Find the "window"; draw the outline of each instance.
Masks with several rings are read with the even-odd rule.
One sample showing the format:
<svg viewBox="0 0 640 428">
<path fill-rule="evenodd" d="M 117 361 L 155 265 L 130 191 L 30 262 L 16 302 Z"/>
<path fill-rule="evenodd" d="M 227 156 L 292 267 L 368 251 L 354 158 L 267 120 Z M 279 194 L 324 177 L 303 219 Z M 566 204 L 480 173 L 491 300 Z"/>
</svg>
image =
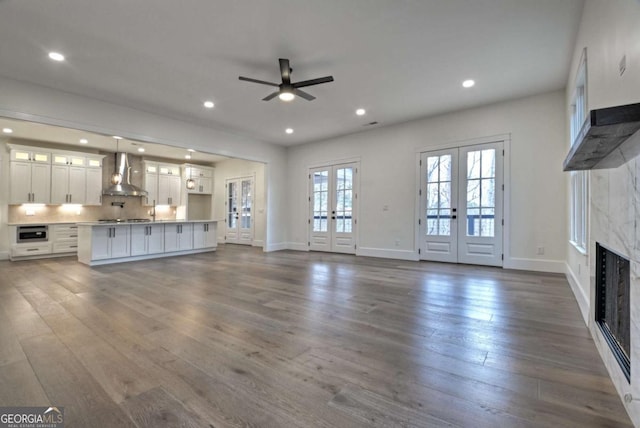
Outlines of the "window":
<svg viewBox="0 0 640 428">
<path fill-rule="evenodd" d="M 586 253 L 588 246 L 587 227 L 588 229 L 588 216 L 589 190 L 588 171 L 575 171 L 571 173 L 570 199 L 571 197 L 570 242 L 581 251 Z M 583 52 L 576 78 L 575 87 L 571 109 L 570 137 L 572 145 L 576 144 L 577 138 L 584 123 L 588 116 L 586 81 L 587 83 L 587 77 L 586 48 Z"/>
<path fill-rule="evenodd" d="M 575 171 L 571 173 L 571 214 L 570 237 L 571 243 L 575 245 L 581 251 L 586 252 L 588 247 L 587 242 L 587 230 L 588 180 L 588 175 L 587 171 Z"/>
</svg>

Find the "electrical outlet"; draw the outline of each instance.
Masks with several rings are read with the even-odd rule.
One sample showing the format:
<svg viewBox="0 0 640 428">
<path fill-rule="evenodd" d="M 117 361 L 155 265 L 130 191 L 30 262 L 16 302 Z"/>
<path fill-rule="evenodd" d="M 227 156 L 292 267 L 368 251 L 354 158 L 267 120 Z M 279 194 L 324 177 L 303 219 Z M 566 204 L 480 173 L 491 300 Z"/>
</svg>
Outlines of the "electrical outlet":
<svg viewBox="0 0 640 428">
<path fill-rule="evenodd" d="M 544 255 L 544 250 L 545 252 L 544 246 L 538 246 L 537 249 L 537 255 Z"/>
</svg>

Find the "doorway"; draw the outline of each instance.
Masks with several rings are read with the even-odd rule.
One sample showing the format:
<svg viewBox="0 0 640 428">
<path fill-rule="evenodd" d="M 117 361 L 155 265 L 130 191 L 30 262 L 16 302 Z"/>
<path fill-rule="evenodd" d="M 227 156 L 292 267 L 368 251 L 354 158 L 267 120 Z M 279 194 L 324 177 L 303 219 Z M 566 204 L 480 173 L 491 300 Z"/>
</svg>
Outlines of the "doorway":
<svg viewBox="0 0 640 428">
<path fill-rule="evenodd" d="M 226 196 L 225 204 L 226 206 L 226 227 L 225 242 L 235 244 L 252 245 L 254 234 L 254 220 L 252 215 L 254 184 L 254 177 L 244 177 L 229 179 L 225 180 Z"/>
<path fill-rule="evenodd" d="M 309 249 L 313 251 L 322 251 L 355 254 L 356 250 L 357 202 L 357 188 L 358 162 L 352 162 L 319 167 L 310 169 L 309 174 Z"/>
<path fill-rule="evenodd" d="M 420 259 L 433 261 L 498 266 L 503 266 L 503 245 L 504 151 L 502 142 L 490 143 L 447 149 L 422 153 L 420 161 L 420 212 L 419 227 L 420 245 L 419 249 Z"/>
</svg>

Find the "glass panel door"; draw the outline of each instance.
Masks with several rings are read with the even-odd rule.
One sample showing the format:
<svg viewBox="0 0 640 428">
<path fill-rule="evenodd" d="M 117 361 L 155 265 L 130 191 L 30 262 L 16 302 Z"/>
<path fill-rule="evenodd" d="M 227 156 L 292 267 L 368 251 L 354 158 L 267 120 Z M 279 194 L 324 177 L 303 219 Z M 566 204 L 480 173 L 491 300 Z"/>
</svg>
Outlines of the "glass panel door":
<svg viewBox="0 0 640 428">
<path fill-rule="evenodd" d="M 227 213 L 226 218 L 226 242 L 230 243 L 251 245 L 253 241 L 253 228 L 254 224 L 252 215 L 253 207 L 253 190 L 254 182 L 253 177 L 242 177 L 244 178 L 226 179 L 226 201 L 225 201 Z"/>
<path fill-rule="evenodd" d="M 430 260 L 448 262 L 455 262 L 457 258 L 457 229 L 456 225 L 457 183 L 457 149 L 423 153 L 421 160 L 421 177 L 423 181 L 422 188 L 420 234 L 424 250 L 422 257 Z"/>
<path fill-rule="evenodd" d="M 419 227 L 421 259 L 436 261 L 502 266 L 502 205 L 503 201 L 502 182 L 503 171 L 502 142 L 422 153 L 421 158 L 421 173 L 420 222 Z"/>
<path fill-rule="evenodd" d="M 357 167 L 355 163 L 350 163 L 310 169 L 309 174 L 310 185 L 309 190 L 310 215 L 309 222 L 309 249 L 317 251 L 325 251 L 349 253 L 355 253 L 355 221 L 356 181 Z"/>
</svg>

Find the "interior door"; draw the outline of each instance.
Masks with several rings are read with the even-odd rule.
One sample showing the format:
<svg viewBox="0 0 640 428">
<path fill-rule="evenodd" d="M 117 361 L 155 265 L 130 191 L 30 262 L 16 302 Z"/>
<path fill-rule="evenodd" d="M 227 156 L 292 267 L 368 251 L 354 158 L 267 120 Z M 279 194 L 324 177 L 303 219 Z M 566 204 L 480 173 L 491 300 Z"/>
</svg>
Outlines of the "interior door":
<svg viewBox="0 0 640 428">
<path fill-rule="evenodd" d="M 310 213 L 309 224 L 309 249 L 315 251 L 323 251 L 355 254 L 356 246 L 357 178 L 357 163 L 347 163 L 311 169 L 309 173 L 310 186 L 309 209 Z"/>
<path fill-rule="evenodd" d="M 254 185 L 254 177 L 243 177 L 239 178 L 231 179 L 226 180 L 226 207 L 227 211 L 226 220 L 226 242 L 235 244 L 252 245 L 254 234 L 253 203 Z"/>
<path fill-rule="evenodd" d="M 421 254 L 424 259 L 442 262 L 457 262 L 458 256 L 458 234 L 457 221 L 458 187 L 457 183 L 458 171 L 458 149 L 453 149 L 423 153 L 421 159 L 421 177 L 424 185 L 421 191 L 422 217 L 420 221 L 420 235 L 423 240 L 421 247 Z"/>
<path fill-rule="evenodd" d="M 420 170 L 421 184 L 420 196 L 421 216 L 419 223 L 421 259 L 434 261 L 498 266 L 502 266 L 503 212 L 503 142 L 486 144 L 422 153 Z"/>
</svg>

